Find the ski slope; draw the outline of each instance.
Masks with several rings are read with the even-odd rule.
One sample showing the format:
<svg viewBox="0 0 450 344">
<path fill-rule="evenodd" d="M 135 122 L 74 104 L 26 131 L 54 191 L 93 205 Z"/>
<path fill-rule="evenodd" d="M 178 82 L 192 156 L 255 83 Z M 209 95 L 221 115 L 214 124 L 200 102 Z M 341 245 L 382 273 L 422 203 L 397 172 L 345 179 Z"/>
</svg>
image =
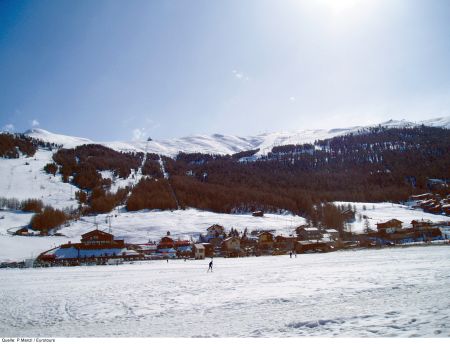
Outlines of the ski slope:
<svg viewBox="0 0 450 344">
<path fill-rule="evenodd" d="M 46 173 L 43 169 L 46 164 L 52 161 L 52 156 L 54 152 L 46 150 L 39 149 L 33 157 L 27 157 L 23 156 L 17 159 L 10 159 L 0 158 L 0 196 L 7 198 L 15 198 L 19 200 L 23 200 L 31 198 L 41 199 L 43 203 L 60 208 L 68 207 L 77 205 L 74 195 L 78 188 L 67 183 L 63 183 L 60 175 L 54 176 Z"/>
</svg>

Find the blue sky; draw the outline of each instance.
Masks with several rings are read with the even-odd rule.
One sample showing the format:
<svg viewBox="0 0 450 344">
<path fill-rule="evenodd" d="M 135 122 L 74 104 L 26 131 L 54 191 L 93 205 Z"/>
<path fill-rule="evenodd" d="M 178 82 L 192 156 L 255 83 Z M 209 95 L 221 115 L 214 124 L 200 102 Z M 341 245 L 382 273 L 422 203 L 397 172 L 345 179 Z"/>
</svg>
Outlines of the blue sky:
<svg viewBox="0 0 450 344">
<path fill-rule="evenodd" d="M 140 137 L 169 138 L 201 133 L 220 133 L 245 135 L 268 131 L 339 127 L 375 123 L 390 119 L 419 120 L 450 115 L 450 1 L 426 0 L 339 0 L 292 1 L 288 0 L 166 1 L 65 0 L 15 1 L 0 0 L 0 128 L 23 131 L 33 126 L 56 132 L 99 140 L 129 140 Z"/>
</svg>

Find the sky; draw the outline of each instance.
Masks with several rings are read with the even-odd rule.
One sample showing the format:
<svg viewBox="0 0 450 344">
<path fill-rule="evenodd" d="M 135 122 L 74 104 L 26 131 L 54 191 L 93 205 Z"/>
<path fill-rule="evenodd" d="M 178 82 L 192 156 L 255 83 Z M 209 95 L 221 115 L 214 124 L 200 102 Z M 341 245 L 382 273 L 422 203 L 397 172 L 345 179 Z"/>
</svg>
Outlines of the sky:
<svg viewBox="0 0 450 344">
<path fill-rule="evenodd" d="M 243 136 L 266 132 L 318 128 L 331 128 L 373 124 L 392 119 L 420 120 L 450 115 L 450 0 L 297 0 L 189 0 L 121 0 L 60 0 L 18 1 L 0 0 L 0 129 L 19 132 L 36 127 L 59 133 L 103 141 L 172 138 L 198 134 L 223 133 Z"/>
</svg>

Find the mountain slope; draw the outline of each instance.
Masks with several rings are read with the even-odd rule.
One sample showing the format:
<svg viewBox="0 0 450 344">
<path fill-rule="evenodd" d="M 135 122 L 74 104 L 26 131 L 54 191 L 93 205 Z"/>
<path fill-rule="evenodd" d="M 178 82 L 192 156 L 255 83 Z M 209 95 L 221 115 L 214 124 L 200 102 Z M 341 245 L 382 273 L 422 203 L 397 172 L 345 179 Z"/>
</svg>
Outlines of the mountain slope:
<svg viewBox="0 0 450 344">
<path fill-rule="evenodd" d="M 41 129 L 32 129 L 24 133 L 31 137 L 47 142 L 55 143 L 61 145 L 65 148 L 72 148 L 82 144 L 97 143 L 116 150 L 128 152 L 146 152 L 159 154 L 173 157 L 181 151 L 187 153 L 224 154 L 232 154 L 244 151 L 259 149 L 258 155 L 264 155 L 271 151 L 272 147 L 293 144 L 313 143 L 316 140 L 320 140 L 353 133 L 370 128 L 370 126 L 354 126 L 356 127 L 341 128 L 326 130 L 322 129 L 312 130 L 307 129 L 303 130 L 266 133 L 245 137 L 218 134 L 208 135 L 198 135 L 172 139 L 145 141 L 136 141 L 122 142 L 118 141 L 108 142 L 95 142 L 89 139 L 57 134 Z M 442 117 L 414 123 L 404 120 L 397 121 L 392 120 L 378 124 L 386 128 L 407 127 L 423 125 L 447 128 L 450 128 L 450 117 Z"/>
</svg>

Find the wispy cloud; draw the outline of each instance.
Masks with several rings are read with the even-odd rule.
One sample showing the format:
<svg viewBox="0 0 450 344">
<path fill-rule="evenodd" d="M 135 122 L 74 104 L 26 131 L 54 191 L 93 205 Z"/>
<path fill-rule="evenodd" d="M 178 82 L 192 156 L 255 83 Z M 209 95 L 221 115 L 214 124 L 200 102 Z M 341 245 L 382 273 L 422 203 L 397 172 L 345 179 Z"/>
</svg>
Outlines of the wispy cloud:
<svg viewBox="0 0 450 344">
<path fill-rule="evenodd" d="M 294 102 L 296 101 L 296 97 L 292 96 L 289 98 L 289 101 L 293 103 Z"/>
<path fill-rule="evenodd" d="M 33 119 L 31 122 L 31 126 L 34 127 L 38 127 L 40 124 L 38 120 L 37 119 Z"/>
<path fill-rule="evenodd" d="M 236 79 L 246 81 L 250 80 L 250 78 L 242 72 L 237 70 L 233 70 L 232 73 Z"/>
<path fill-rule="evenodd" d="M 15 130 L 15 126 L 14 125 L 10 123 L 11 124 L 7 124 L 3 126 L 2 130 L 6 132 L 13 132 Z"/>
<path fill-rule="evenodd" d="M 136 128 L 132 130 L 132 140 L 135 141 L 141 141 L 146 140 L 147 136 L 147 133 L 145 128 Z"/>
</svg>

